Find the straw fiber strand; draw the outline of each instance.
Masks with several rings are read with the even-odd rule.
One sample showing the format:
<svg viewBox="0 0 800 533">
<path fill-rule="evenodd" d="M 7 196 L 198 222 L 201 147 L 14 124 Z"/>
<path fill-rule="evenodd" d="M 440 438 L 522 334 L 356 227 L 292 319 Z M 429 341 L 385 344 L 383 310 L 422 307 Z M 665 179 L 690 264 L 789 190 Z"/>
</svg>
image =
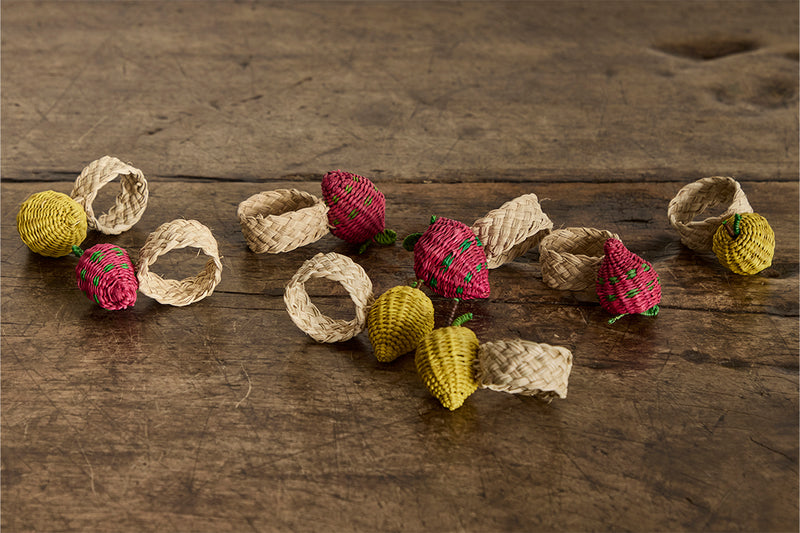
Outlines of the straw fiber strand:
<svg viewBox="0 0 800 533">
<path fill-rule="evenodd" d="M 363 268 L 354 262 L 350 258 L 334 252 L 319 253 L 302 264 L 285 288 L 284 301 L 292 321 L 303 331 L 317 341 L 327 343 L 345 341 L 359 334 L 366 327 L 367 311 L 373 300 L 372 283 Z M 323 278 L 340 283 L 346 290 L 355 305 L 355 318 L 349 321 L 334 319 L 323 314 L 311 301 L 304 284 L 311 278 Z"/>
<path fill-rule="evenodd" d="M 463 403 L 478 387 L 475 375 L 474 363 L 477 357 L 479 343 L 474 333 L 468 328 L 461 326 L 451 326 L 437 329 L 422 338 L 416 350 L 415 359 L 416 368 L 423 382 L 432 395 L 436 397 L 444 407 L 454 410 L 460 407 Z"/>
<path fill-rule="evenodd" d="M 554 289 L 575 291 L 587 289 L 595 285 L 597 272 L 603 257 L 603 247 L 606 240 L 610 238 L 618 238 L 618 236 L 608 231 L 591 228 L 566 228 L 556 230 L 543 238 L 539 245 L 541 269 L 543 280 L 547 285 Z"/>
<path fill-rule="evenodd" d="M 488 268 L 493 269 L 522 255 L 539 244 L 542 238 L 547 235 L 553 226 L 552 222 L 542 210 L 536 195 L 532 193 L 520 196 L 504 204 L 499 208 L 491 211 L 485 216 L 475 221 L 471 229 L 484 244 L 484 248 L 487 258 Z"/>
<path fill-rule="evenodd" d="M 105 234 L 116 235 L 128 230 L 139 221 L 147 205 L 149 195 L 147 182 L 142 171 L 127 164 L 114 157 L 104 156 L 86 166 L 76 180 L 70 196 L 83 206 L 86 212 L 89 229 L 95 229 Z M 92 204 L 99 190 L 118 176 L 121 176 L 120 185 L 121 189 L 116 198 L 115 203 L 107 212 L 96 219 Z"/>
<path fill-rule="evenodd" d="M 217 242 L 208 228 L 196 220 L 178 219 L 161 225 L 149 235 L 140 251 L 137 272 L 141 292 L 163 304 L 178 306 L 184 306 L 200 300 L 211 294 L 221 279 L 222 265 L 218 250 Z M 172 250 L 187 247 L 197 247 L 210 257 L 203 270 L 195 276 L 180 280 L 164 279 L 148 269 L 158 258 Z"/>
<path fill-rule="evenodd" d="M 65 194 L 48 190 L 31 195 L 22 203 L 16 217 L 17 228 L 22 240 L 33 252 L 50 257 L 59 257 L 67 255 L 72 251 L 72 246 L 80 245 L 85 239 L 87 232 L 87 218 L 83 209 L 80 205 Z"/>
<path fill-rule="evenodd" d="M 390 362 L 402 355 L 415 349 L 421 338 L 434 329 L 434 309 L 431 301 L 421 290 L 407 286 L 398 286 L 390 289 L 380 296 L 370 308 L 367 321 L 369 337 L 376 357 L 380 362 Z"/>
<path fill-rule="evenodd" d="M 287 252 L 318 240 L 329 232 L 327 215 L 328 209 L 321 199 L 309 193 L 295 189 L 279 189 L 254 195 L 239 204 L 237 212 L 243 234 L 251 250 L 256 253 L 278 253 Z"/>
<path fill-rule="evenodd" d="M 721 264 L 728 268 L 734 273 L 742 275 L 750 275 L 755 274 L 771 266 L 775 247 L 775 237 L 774 232 L 765 218 L 755 213 L 746 213 L 724 220 L 715 233 L 713 240 L 713 250 Z"/>
<path fill-rule="evenodd" d="M 135 304 L 137 297 L 138 281 L 135 273 L 133 264 L 125 250 L 114 245 L 105 243 L 96 245 L 83 252 L 75 269 L 78 287 L 86 294 L 88 298 L 104 308 L 110 310 L 119 310 L 131 307 Z"/>
<path fill-rule="evenodd" d="M 572 353 L 564 347 L 517 339 L 488 342 L 481 345 L 478 352 L 476 378 L 481 387 L 510 393 L 551 399 L 555 396 L 566 399 L 568 387 L 568 380 L 572 365 Z"/>
<path fill-rule="evenodd" d="M 739 183 L 731 177 L 714 176 L 700 179 L 683 187 L 670 202 L 668 208 L 668 217 L 671 225 L 677 230 L 684 245 L 698 252 L 710 252 L 713 248 L 713 237 L 722 220 L 727 218 L 737 213 L 749 213 L 753 211 Z M 692 219 L 717 206 L 725 206 L 724 212 L 719 215 L 696 221 Z"/>
</svg>

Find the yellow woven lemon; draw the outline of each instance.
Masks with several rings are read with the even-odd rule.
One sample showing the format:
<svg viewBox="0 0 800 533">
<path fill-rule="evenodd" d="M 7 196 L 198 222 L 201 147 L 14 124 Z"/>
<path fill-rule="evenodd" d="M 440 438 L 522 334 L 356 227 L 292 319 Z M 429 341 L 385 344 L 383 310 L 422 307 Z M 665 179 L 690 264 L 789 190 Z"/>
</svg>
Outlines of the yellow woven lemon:
<svg viewBox="0 0 800 533">
<path fill-rule="evenodd" d="M 398 286 L 390 289 L 380 296 L 371 307 L 367 319 L 369 337 L 376 357 L 381 362 L 390 362 L 402 355 L 416 348 L 421 338 L 434 329 L 434 309 L 431 301 L 421 290 L 407 286 Z"/>
<path fill-rule="evenodd" d="M 51 257 L 61 257 L 71 253 L 73 245 L 78 246 L 85 240 L 87 231 L 87 217 L 83 208 L 74 200 L 65 194 L 49 190 L 30 195 L 22 204 L 16 218 L 18 231 L 23 242 L 34 252 Z"/>
<path fill-rule="evenodd" d="M 715 233 L 713 239 L 713 250 L 722 265 L 728 268 L 735 273 L 742 275 L 750 275 L 755 274 L 771 266 L 775 247 L 775 237 L 774 232 L 765 218 L 755 213 L 734 214 L 736 215 L 723 221 Z"/>
<path fill-rule="evenodd" d="M 473 331 L 463 326 L 451 326 L 434 330 L 421 340 L 416 350 L 415 361 L 418 373 L 430 392 L 449 410 L 455 410 L 479 387 L 476 379 L 474 365 L 478 353 L 479 343 Z"/>
</svg>

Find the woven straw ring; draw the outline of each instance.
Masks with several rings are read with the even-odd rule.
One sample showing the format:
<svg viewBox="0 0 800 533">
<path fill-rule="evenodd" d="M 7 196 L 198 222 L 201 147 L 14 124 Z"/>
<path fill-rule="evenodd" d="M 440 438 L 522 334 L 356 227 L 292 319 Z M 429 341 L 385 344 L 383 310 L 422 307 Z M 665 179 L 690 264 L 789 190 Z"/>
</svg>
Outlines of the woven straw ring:
<svg viewBox="0 0 800 533">
<path fill-rule="evenodd" d="M 279 189 L 254 195 L 239 204 L 237 212 L 243 234 L 251 250 L 256 253 L 278 253 L 287 252 L 318 240 L 329 232 L 327 214 L 328 208 L 321 199 L 309 193 L 294 189 Z"/>
<path fill-rule="evenodd" d="M 117 235 L 131 228 L 141 217 L 147 205 L 149 192 L 147 182 L 142 171 L 127 164 L 114 157 L 105 156 L 87 165 L 76 180 L 70 196 L 83 207 L 86 212 L 88 227 L 110 235 Z M 114 204 L 107 212 L 96 218 L 93 210 L 92 203 L 100 189 L 118 176 L 121 176 L 121 189 Z"/>
<path fill-rule="evenodd" d="M 700 179 L 683 187 L 670 202 L 668 208 L 668 217 L 671 225 L 677 230 L 684 245 L 698 252 L 712 252 L 713 236 L 723 220 L 737 213 L 752 213 L 753 211 L 739 183 L 731 177 L 714 176 Z M 707 210 L 722 205 L 727 206 L 722 214 L 698 221 L 692 220 Z"/>
<path fill-rule="evenodd" d="M 141 292 L 163 304 L 178 306 L 184 306 L 200 300 L 211 294 L 221 279 L 222 265 L 218 250 L 217 242 L 208 228 L 195 220 L 178 219 L 161 225 L 149 235 L 140 251 L 137 269 L 137 275 Z M 172 250 L 191 246 L 198 248 L 210 257 L 202 271 L 195 276 L 180 280 L 164 279 L 158 275 L 149 271 L 149 267 L 162 255 Z"/>
<path fill-rule="evenodd" d="M 602 260 L 605 241 L 610 238 L 619 239 L 617 235 L 608 231 L 591 228 L 568 228 L 556 230 L 543 238 L 539 245 L 540 255 L 540 263 L 543 281 L 553 289 L 578 291 L 586 289 L 595 285 L 598 269 Z"/>
<path fill-rule="evenodd" d="M 333 252 L 319 253 L 304 263 L 286 286 L 284 298 L 288 313 L 295 324 L 316 341 L 329 343 L 348 340 L 363 331 L 366 325 L 368 309 L 373 302 L 373 288 L 372 283 L 363 268 L 347 257 Z M 338 282 L 345 288 L 355 305 L 355 319 L 348 321 L 334 319 L 323 314 L 311 301 L 304 283 L 313 278 L 323 278 Z"/>
</svg>

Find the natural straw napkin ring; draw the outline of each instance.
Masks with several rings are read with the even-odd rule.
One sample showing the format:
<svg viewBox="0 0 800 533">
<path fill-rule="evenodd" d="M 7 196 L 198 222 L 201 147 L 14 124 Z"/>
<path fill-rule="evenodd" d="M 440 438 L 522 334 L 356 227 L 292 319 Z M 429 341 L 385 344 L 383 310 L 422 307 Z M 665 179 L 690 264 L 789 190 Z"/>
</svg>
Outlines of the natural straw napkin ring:
<svg viewBox="0 0 800 533">
<path fill-rule="evenodd" d="M 117 235 L 131 228 L 135 223 L 139 221 L 147 205 L 148 197 L 148 187 L 147 182 L 142 171 L 127 164 L 114 157 L 105 156 L 87 165 L 76 180 L 70 196 L 86 210 L 88 227 L 110 235 Z M 96 219 L 92 204 L 99 190 L 118 176 L 121 176 L 121 190 L 117 197 L 114 205 L 105 213 Z"/>
<path fill-rule="evenodd" d="M 284 299 L 290 317 L 299 328 L 317 341 L 327 343 L 345 341 L 355 336 L 365 329 L 368 309 L 373 302 L 372 283 L 363 268 L 347 257 L 333 252 L 319 253 L 302 264 L 285 288 Z M 323 278 L 338 282 L 344 287 L 355 305 L 355 318 L 349 321 L 334 319 L 323 314 L 311 301 L 304 284 L 311 278 Z"/>
<path fill-rule="evenodd" d="M 483 243 L 489 269 L 496 268 L 519 257 L 540 243 L 541 239 L 549 233 L 553 226 L 552 221 L 542 210 L 536 195 L 531 193 L 523 195 L 505 203 L 499 208 L 491 211 L 481 218 L 475 221 L 470 228 Z"/>
<path fill-rule="evenodd" d="M 476 378 L 480 387 L 516 394 L 542 397 L 549 400 L 554 397 L 567 398 L 568 379 L 572 366 L 572 353 L 565 347 L 533 342 L 519 339 L 488 342 L 480 345 L 477 359 Z"/>
<path fill-rule="evenodd" d="M 700 179 L 683 187 L 670 202 L 668 208 L 668 217 L 671 225 L 677 230 L 684 245 L 698 252 L 712 252 L 714 235 L 722 221 L 736 214 L 749 213 L 753 212 L 748 200 L 739 183 L 731 177 L 714 176 Z M 719 215 L 710 217 L 700 221 L 692 220 L 697 216 L 712 208 L 725 205 L 725 211 Z"/>
<path fill-rule="evenodd" d="M 222 265 L 218 250 L 217 242 L 208 228 L 196 220 L 177 219 L 163 224 L 150 234 L 140 251 L 137 269 L 137 275 L 141 292 L 163 304 L 178 306 L 184 306 L 200 300 L 211 294 L 221 279 Z M 172 250 L 191 246 L 201 249 L 209 258 L 203 270 L 195 276 L 180 280 L 164 279 L 148 269 L 159 257 Z"/>
<path fill-rule="evenodd" d="M 240 203 L 237 212 L 243 234 L 251 250 L 256 253 L 278 253 L 287 252 L 318 240 L 329 232 L 327 217 L 328 208 L 323 201 L 312 194 L 295 189 L 280 189 L 272 191 L 261 192 Z"/>
<path fill-rule="evenodd" d="M 543 238 L 539 245 L 541 270 L 543 281 L 549 286 L 555 289 L 577 291 L 586 289 L 594 286 L 597 278 L 598 269 L 603 258 L 603 252 L 605 241 L 611 238 L 620 239 L 617 235 L 609 231 L 592 228 L 566 228 L 552 231 L 549 235 Z"/>
</svg>

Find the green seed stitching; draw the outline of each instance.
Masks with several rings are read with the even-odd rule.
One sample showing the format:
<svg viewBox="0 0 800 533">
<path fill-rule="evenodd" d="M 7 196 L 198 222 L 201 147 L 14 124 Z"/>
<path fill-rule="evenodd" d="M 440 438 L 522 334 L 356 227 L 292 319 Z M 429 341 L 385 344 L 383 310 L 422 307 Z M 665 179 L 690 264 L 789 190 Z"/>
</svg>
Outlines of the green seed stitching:
<svg viewBox="0 0 800 533">
<path fill-rule="evenodd" d="M 636 288 L 629 290 L 626 294 L 626 296 L 627 298 L 631 298 L 637 295 L 641 292 L 641 289 L 637 288 Z"/>
<path fill-rule="evenodd" d="M 643 263 L 641 266 L 644 272 L 650 271 L 651 267 L 647 263 Z"/>
<path fill-rule="evenodd" d="M 468 272 L 464 279 L 465 281 L 465 282 L 469 283 L 471 280 L 473 276 L 472 272 Z"/>
<path fill-rule="evenodd" d="M 605 279 L 601 277 L 598 277 L 598 282 L 601 286 L 602 285 L 605 283 Z"/>
<path fill-rule="evenodd" d="M 120 263 L 120 267 L 124 269 L 128 269 L 129 267 L 130 266 L 126 263 L 122 263 L 121 265 Z"/>
<path fill-rule="evenodd" d="M 358 213 L 358 211 L 359 210 L 355 209 L 348 215 L 348 219 L 350 219 L 350 220 L 356 217 Z"/>
<path fill-rule="evenodd" d="M 476 268 L 476 272 L 480 272 L 482 267 L 483 266 L 479 263 Z"/>
<path fill-rule="evenodd" d="M 111 264 L 107 264 L 103 269 L 104 272 L 108 272 L 113 269 L 115 265 Z"/>
<path fill-rule="evenodd" d="M 475 239 L 477 246 L 482 247 L 483 245 L 483 244 L 480 240 L 480 239 L 476 237 Z"/>
<path fill-rule="evenodd" d="M 356 182 L 360 181 L 359 180 L 359 176 L 357 175 L 353 175 L 351 179 Z"/>
<path fill-rule="evenodd" d="M 367 196 L 364 202 L 364 205 L 367 206 L 371 205 L 372 201 L 372 200 L 371 196 Z"/>
<path fill-rule="evenodd" d="M 84 280 L 86 279 L 86 276 L 87 272 L 85 268 L 83 269 L 82 269 L 80 273 L 81 275 L 81 279 Z"/>
<path fill-rule="evenodd" d="M 461 244 L 460 249 L 461 253 L 467 252 L 465 251 L 468 250 L 472 243 L 470 239 L 467 239 Z"/>
<path fill-rule="evenodd" d="M 330 206 L 331 204 L 331 206 L 336 204 L 338 202 L 339 198 L 338 196 L 334 195 L 331 200 Z"/>
<path fill-rule="evenodd" d="M 452 263 L 454 259 L 454 257 L 452 253 L 450 253 L 443 261 L 444 272 L 446 272 Z"/>
<path fill-rule="evenodd" d="M 617 298 L 617 296 L 613 294 L 607 296 L 607 300 L 608 302 L 612 302 L 616 300 Z"/>
<path fill-rule="evenodd" d="M 91 255 L 90 260 L 94 262 L 98 262 L 102 260 L 104 256 L 104 254 L 100 251 L 96 251 Z"/>
<path fill-rule="evenodd" d="M 627 272 L 627 279 L 631 279 L 635 278 L 637 273 L 636 268 L 633 268 Z"/>
<path fill-rule="evenodd" d="M 114 247 L 110 249 L 111 251 L 116 252 L 115 256 L 122 256 L 124 252 L 123 250 L 117 247 Z"/>
<path fill-rule="evenodd" d="M 99 300 L 96 294 L 93 297 L 95 301 L 99 306 L 100 304 Z"/>
<path fill-rule="evenodd" d="M 437 286 L 437 282 L 436 278 L 432 277 L 431 277 L 428 283 L 431 288 L 435 288 Z"/>
<path fill-rule="evenodd" d="M 649 282 L 646 287 L 648 291 L 649 290 L 652 291 L 657 280 L 654 279 Z"/>
<path fill-rule="evenodd" d="M 93 283 L 93 285 L 98 286 L 99 282 L 99 276 L 95 276 L 92 281 Z"/>
<path fill-rule="evenodd" d="M 338 219 L 334 219 L 332 222 L 333 227 L 334 226 L 336 226 L 341 222 Z"/>
<path fill-rule="evenodd" d="M 611 277 L 608 279 L 608 283 L 612 285 L 616 284 L 619 280 L 619 278 L 615 276 L 616 277 Z"/>
<path fill-rule="evenodd" d="M 456 290 L 456 293 L 460 295 L 463 293 L 464 288 L 459 286 Z"/>
<path fill-rule="evenodd" d="M 345 187 L 345 191 L 348 193 L 352 191 L 352 185 L 349 185 L 349 184 Z"/>
</svg>

